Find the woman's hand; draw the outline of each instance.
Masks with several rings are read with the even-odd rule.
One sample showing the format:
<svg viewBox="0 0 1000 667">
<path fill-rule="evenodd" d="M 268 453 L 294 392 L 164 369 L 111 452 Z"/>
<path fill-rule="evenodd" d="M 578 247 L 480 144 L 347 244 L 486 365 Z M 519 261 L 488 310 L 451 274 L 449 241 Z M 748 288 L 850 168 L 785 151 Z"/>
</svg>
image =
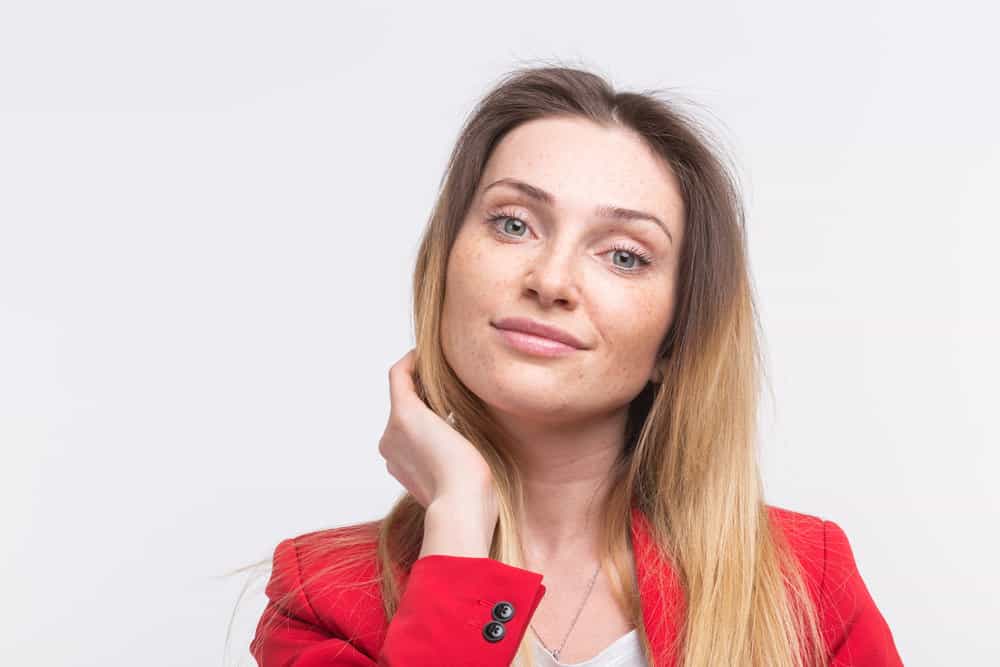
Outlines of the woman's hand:
<svg viewBox="0 0 1000 667">
<path fill-rule="evenodd" d="M 388 471 L 426 508 L 436 501 L 487 503 L 493 496 L 492 474 L 485 460 L 472 444 L 425 404 L 416 392 L 413 378 L 415 351 L 413 348 L 389 369 L 391 407 L 387 425 L 379 443 L 379 452 L 386 459 Z"/>
</svg>

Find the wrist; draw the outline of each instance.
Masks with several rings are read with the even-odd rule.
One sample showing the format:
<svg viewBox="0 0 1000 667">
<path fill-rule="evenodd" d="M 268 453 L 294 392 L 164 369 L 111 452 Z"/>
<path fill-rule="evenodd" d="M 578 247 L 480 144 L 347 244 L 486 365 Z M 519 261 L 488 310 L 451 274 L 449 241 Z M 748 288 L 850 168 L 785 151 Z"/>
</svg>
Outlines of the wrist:
<svg viewBox="0 0 1000 667">
<path fill-rule="evenodd" d="M 432 501 L 426 509 L 424 517 L 424 533 L 420 556 L 435 554 L 475 557 L 488 557 L 498 515 L 498 505 L 493 494 L 484 495 L 444 496 Z"/>
</svg>

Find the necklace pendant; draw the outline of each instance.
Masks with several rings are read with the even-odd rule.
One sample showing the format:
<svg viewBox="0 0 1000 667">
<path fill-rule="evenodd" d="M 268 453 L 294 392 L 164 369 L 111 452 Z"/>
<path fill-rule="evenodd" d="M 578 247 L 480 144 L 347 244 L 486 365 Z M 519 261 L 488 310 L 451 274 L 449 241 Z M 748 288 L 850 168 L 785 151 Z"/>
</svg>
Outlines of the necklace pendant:
<svg viewBox="0 0 1000 667">
<path fill-rule="evenodd" d="M 559 660 L 559 653 L 560 653 L 559 649 L 556 649 L 552 651 L 552 655 L 555 660 Z"/>
</svg>

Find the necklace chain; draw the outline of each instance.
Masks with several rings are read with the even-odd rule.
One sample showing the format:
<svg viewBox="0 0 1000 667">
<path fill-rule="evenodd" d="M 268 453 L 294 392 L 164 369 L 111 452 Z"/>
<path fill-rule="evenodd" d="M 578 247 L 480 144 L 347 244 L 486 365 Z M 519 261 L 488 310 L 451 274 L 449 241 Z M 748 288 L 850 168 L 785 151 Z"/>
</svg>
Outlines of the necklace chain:
<svg viewBox="0 0 1000 667">
<path fill-rule="evenodd" d="M 591 592 L 595 583 L 597 576 L 600 571 L 600 562 L 590 581 L 587 591 L 581 604 L 574 617 L 572 622 L 563 639 L 558 649 L 552 650 L 546 644 L 532 624 L 529 624 L 536 636 L 542 644 L 545 649 L 550 653 L 555 660 L 557 660 L 564 647 L 569 635 L 574 627 Z"/>
</svg>

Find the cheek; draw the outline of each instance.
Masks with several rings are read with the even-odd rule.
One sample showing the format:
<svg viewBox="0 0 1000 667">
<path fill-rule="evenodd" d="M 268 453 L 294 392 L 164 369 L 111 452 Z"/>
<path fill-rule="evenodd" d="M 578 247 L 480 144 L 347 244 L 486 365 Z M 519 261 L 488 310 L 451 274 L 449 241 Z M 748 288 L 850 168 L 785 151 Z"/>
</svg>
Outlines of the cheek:
<svg viewBox="0 0 1000 667">
<path fill-rule="evenodd" d="M 492 299 L 499 292 L 490 282 L 490 272 L 486 264 L 489 253 L 472 239 L 460 235 L 452 247 L 445 278 L 445 293 L 442 317 L 442 333 L 443 345 L 447 353 L 460 356 L 474 349 L 483 333 L 480 329 L 486 324 L 491 316 Z M 450 361 L 460 362 L 454 356 Z"/>
<path fill-rule="evenodd" d="M 609 300 L 601 311 L 599 320 L 603 323 L 604 337 L 615 360 L 633 371 L 648 364 L 666 333 L 672 317 L 673 302 L 670 290 L 658 287 L 631 291 L 627 297 Z"/>
<path fill-rule="evenodd" d="M 454 245 L 449 260 L 446 280 L 445 299 L 452 309 L 459 311 L 469 303 L 475 300 L 476 296 L 482 289 L 478 282 L 482 279 L 482 274 L 474 269 L 482 259 L 482 253 L 473 243 L 463 242 L 460 236 Z"/>
<path fill-rule="evenodd" d="M 455 241 L 451 251 L 446 279 L 446 299 L 454 296 L 454 303 L 467 310 L 468 314 L 486 311 L 504 288 L 506 275 L 511 272 L 510 258 L 497 251 L 490 241 L 475 233 L 474 229 L 466 228 Z"/>
</svg>

